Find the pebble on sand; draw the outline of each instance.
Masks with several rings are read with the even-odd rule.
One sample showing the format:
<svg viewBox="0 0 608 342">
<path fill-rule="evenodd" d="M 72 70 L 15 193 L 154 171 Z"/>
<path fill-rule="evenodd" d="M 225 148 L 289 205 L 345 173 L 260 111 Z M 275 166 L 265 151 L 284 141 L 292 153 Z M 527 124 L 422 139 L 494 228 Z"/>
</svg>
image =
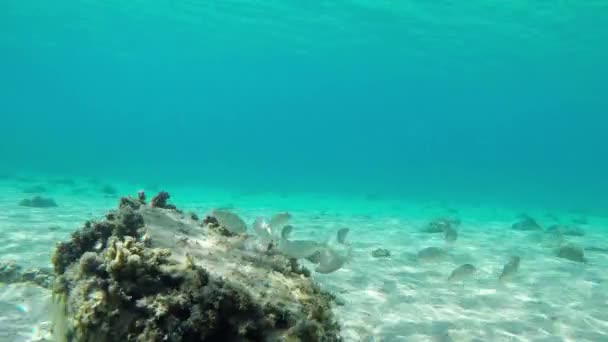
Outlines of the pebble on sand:
<svg viewBox="0 0 608 342">
<path fill-rule="evenodd" d="M 375 258 L 379 258 L 390 257 L 390 255 L 391 255 L 389 250 L 380 248 L 376 248 L 372 253 L 372 256 Z"/>
</svg>

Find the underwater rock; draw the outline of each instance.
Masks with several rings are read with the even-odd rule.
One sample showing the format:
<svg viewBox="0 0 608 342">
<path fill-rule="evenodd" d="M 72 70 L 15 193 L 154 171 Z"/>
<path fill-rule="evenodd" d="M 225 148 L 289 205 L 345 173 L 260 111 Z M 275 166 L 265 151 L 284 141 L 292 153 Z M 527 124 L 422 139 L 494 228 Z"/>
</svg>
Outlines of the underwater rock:
<svg viewBox="0 0 608 342">
<path fill-rule="evenodd" d="M 201 223 L 202 226 L 214 225 L 219 226 L 219 222 L 218 221 L 215 217 L 208 215 L 203 219 L 203 220 Z"/>
<path fill-rule="evenodd" d="M 7 283 L 13 283 L 28 282 L 36 284 L 42 287 L 49 288 L 53 282 L 54 276 L 52 270 L 48 269 L 36 268 L 25 269 L 17 264 L 13 261 L 0 261 L 0 282 Z"/>
<path fill-rule="evenodd" d="M 372 252 L 372 256 L 375 258 L 379 258 L 390 257 L 390 255 L 391 255 L 389 250 L 380 248 L 378 248 L 373 251 Z"/>
<path fill-rule="evenodd" d="M 153 197 L 150 203 L 150 206 L 154 208 L 167 208 L 167 202 L 170 197 L 169 193 L 164 191 L 160 191 L 157 195 Z"/>
<path fill-rule="evenodd" d="M 28 187 L 23 190 L 23 193 L 30 194 L 34 194 L 43 193 L 47 191 L 47 190 L 44 186 L 40 185 L 36 185 L 34 186 Z"/>
<path fill-rule="evenodd" d="M 549 227 L 546 231 L 549 232 L 558 232 L 566 236 L 584 236 L 585 232 L 579 227 L 574 225 L 554 225 Z"/>
<path fill-rule="evenodd" d="M 584 251 L 581 247 L 571 244 L 567 244 L 569 245 L 564 245 L 559 248 L 556 253 L 557 257 L 566 259 L 577 262 L 586 262 L 584 255 Z"/>
<path fill-rule="evenodd" d="M 143 204 L 147 203 L 146 202 L 146 195 L 144 191 L 143 190 L 139 190 L 141 191 L 138 191 L 137 196 L 138 200 Z"/>
<path fill-rule="evenodd" d="M 422 230 L 422 232 L 429 233 L 444 233 L 447 229 L 460 224 L 460 220 L 456 219 L 444 218 L 438 218 L 428 223 Z"/>
<path fill-rule="evenodd" d="M 421 250 L 417 253 L 417 260 L 423 262 L 437 262 L 443 260 L 447 255 L 446 251 L 444 249 L 437 247 L 428 247 Z"/>
<path fill-rule="evenodd" d="M 19 202 L 20 207 L 21 206 L 39 208 L 45 208 L 56 207 L 58 206 L 56 202 L 52 199 L 39 196 L 36 196 L 31 199 L 24 199 Z"/>
<path fill-rule="evenodd" d="M 142 206 L 136 209 L 124 204 L 115 214 L 115 219 L 87 224 L 73 235 L 71 240 L 58 245 L 53 258 L 57 280 L 55 284 L 55 303 L 57 307 L 54 328 L 61 340 L 106 342 L 119 341 L 340 341 L 339 330 L 331 309 L 332 296 L 319 288 L 296 261 L 277 254 L 269 255 L 242 248 L 243 235 L 226 237 L 213 230 L 202 230 L 191 220 L 172 210 Z M 206 220 L 208 224 L 217 224 L 212 219 Z"/>
<path fill-rule="evenodd" d="M 160 191 L 156 196 L 154 196 L 150 202 L 150 206 L 154 208 L 171 209 L 180 212 L 175 205 L 166 203 L 170 197 L 169 193 L 164 191 Z M 145 203 L 145 194 L 141 190 L 138 194 L 138 198 L 141 203 Z"/>
<path fill-rule="evenodd" d="M 531 217 L 527 216 L 523 216 L 520 220 L 512 225 L 511 228 L 515 230 L 526 231 L 537 231 L 542 230 L 541 226 Z"/>
<path fill-rule="evenodd" d="M 469 278 L 475 274 L 477 270 L 473 265 L 469 264 L 465 264 L 460 266 L 453 270 L 448 278 L 448 282 L 462 281 L 468 278 Z"/>
<path fill-rule="evenodd" d="M 229 230 L 221 225 L 215 217 L 207 215 L 203 220 L 201 224 L 201 226 L 202 226 L 219 234 L 225 236 L 229 237 L 237 235 L 233 233 Z"/>
<path fill-rule="evenodd" d="M 11 261 L 0 261 L 0 282 L 11 282 L 16 278 L 20 270 L 20 268 L 14 261 L 10 260 Z"/>
<path fill-rule="evenodd" d="M 515 275 L 519 268 L 520 262 L 520 257 L 518 256 L 512 256 L 506 264 L 505 264 L 501 273 L 499 276 L 499 281 L 505 282 L 506 281 L 510 281 Z"/>
</svg>

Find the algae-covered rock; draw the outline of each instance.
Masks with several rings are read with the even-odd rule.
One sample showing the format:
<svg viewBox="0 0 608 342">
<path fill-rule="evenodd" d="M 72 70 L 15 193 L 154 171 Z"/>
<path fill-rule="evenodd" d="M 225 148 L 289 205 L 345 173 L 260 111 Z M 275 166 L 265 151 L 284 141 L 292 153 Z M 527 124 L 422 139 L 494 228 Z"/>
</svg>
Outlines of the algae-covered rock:
<svg viewBox="0 0 608 342">
<path fill-rule="evenodd" d="M 334 318 L 331 308 L 332 296 L 324 292 L 307 277 L 307 272 L 294 261 L 277 254 L 261 253 L 245 248 L 247 235 L 225 236 L 216 231 L 202 228 L 196 221 L 173 210 L 141 205 L 140 201 L 122 199 L 120 208 L 108 219 L 101 222 L 87 224 L 72 236 L 71 240 L 58 245 L 53 258 L 57 280 L 55 286 L 56 309 L 54 326 L 58 340 L 71 341 L 339 341 L 339 327 Z"/>
<path fill-rule="evenodd" d="M 50 287 L 53 281 L 53 274 L 50 269 L 42 268 L 25 268 L 18 264 L 12 260 L 4 261 L 0 260 L 0 283 L 20 283 L 24 282 L 33 283 L 46 288 Z"/>
<path fill-rule="evenodd" d="M 157 195 L 153 197 L 150 203 L 151 207 L 169 209 L 175 209 L 175 206 L 167 203 L 167 202 L 170 197 L 169 193 L 164 191 L 160 191 Z M 144 201 L 145 199 L 145 193 L 144 195 Z M 139 194 L 138 197 L 140 196 Z"/>
</svg>

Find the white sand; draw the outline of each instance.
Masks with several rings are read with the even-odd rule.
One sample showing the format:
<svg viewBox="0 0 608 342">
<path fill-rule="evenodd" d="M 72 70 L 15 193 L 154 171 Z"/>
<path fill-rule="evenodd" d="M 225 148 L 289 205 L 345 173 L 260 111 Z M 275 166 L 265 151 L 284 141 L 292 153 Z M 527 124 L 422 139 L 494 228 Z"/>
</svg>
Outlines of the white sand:
<svg viewBox="0 0 608 342">
<path fill-rule="evenodd" d="M 555 257 L 550 242 L 539 233 L 514 231 L 509 228 L 521 211 L 535 216 L 544 228 L 557 221 L 564 223 L 582 217 L 581 213 L 563 213 L 521 208 L 472 207 L 453 203 L 404 203 L 375 200 L 337 198 L 307 195 L 246 194 L 228 193 L 206 188 L 168 187 L 173 203 L 185 210 L 195 210 L 201 217 L 215 206 L 231 206 L 250 224 L 257 215 L 269 216 L 278 211 L 289 211 L 293 214 L 294 238 L 313 238 L 321 241 L 342 227 L 350 227 L 349 241 L 354 245 L 354 259 L 342 269 L 329 275 L 314 274 L 324 288 L 335 292 L 345 304 L 335 308 L 347 341 L 608 341 L 608 252 L 586 252 L 588 263 L 582 264 Z M 15 259 L 22 267 L 50 266 L 49 258 L 55 242 L 65 239 L 87 219 L 99 217 L 118 202 L 116 197 L 105 197 L 99 193 L 100 185 L 80 180 L 73 186 L 45 184 L 42 178 L 33 183 L 0 180 L 0 260 Z M 42 340 L 48 326 L 47 309 L 49 292 L 34 285 L 20 284 L 2 284 L 0 288 L 0 341 Z M 462 219 L 458 240 L 449 248 L 447 258 L 440 263 L 421 264 L 413 257 L 420 249 L 431 246 L 446 247 L 441 235 L 420 233 L 420 228 L 432 218 L 448 214 Z M 589 224 L 582 226 L 587 235 L 580 237 L 566 237 L 567 241 L 581 245 L 608 248 L 608 219 L 601 217 L 587 217 Z M 33 195 L 22 194 L 22 188 L 41 183 L 49 189 L 45 195 L 57 200 L 59 208 L 37 209 L 18 207 L 17 201 Z M 521 264 L 518 274 L 512 282 L 504 284 L 497 282 L 498 275 L 511 255 L 521 256 Z M 454 268 L 465 263 L 472 263 L 478 270 L 473 278 L 461 283 L 447 283 L 447 277 Z M 134 194 L 143 185 L 112 183 L 122 193 Z M 378 247 L 391 251 L 390 258 L 372 258 L 371 252 Z"/>
</svg>

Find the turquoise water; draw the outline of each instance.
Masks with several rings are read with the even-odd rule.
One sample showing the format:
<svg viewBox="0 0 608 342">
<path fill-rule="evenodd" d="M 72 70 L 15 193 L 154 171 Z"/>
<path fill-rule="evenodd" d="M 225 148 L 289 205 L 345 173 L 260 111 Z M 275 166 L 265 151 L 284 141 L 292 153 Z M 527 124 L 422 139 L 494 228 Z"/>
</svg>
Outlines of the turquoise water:
<svg viewBox="0 0 608 342">
<path fill-rule="evenodd" d="M 266 190 L 289 191 L 306 190 L 420 196 L 467 197 L 516 201 L 531 199 L 602 208 L 607 187 L 604 152 L 607 99 L 604 95 L 608 52 L 607 6 L 601 1 L 572 2 L 512 1 L 429 2 L 351 1 L 313 3 L 230 1 L 133 1 L 127 4 L 115 1 L 83 1 L 52 5 L 44 1 L 7 1 L 1 4 L 0 34 L 3 124 L 0 129 L 3 169 L 45 171 L 63 174 L 178 179 Z"/>
<path fill-rule="evenodd" d="M 342 312 L 348 341 L 366 320 L 365 307 L 375 307 L 377 329 L 361 328 L 382 341 L 421 340 L 435 330 L 400 312 L 411 311 L 401 295 L 413 293 L 398 259 L 378 266 L 369 254 L 377 246 L 387 246 L 397 255 L 409 254 L 431 242 L 413 232 L 432 218 L 447 214 L 459 216 L 469 237 L 463 248 L 471 259 L 487 265 L 487 271 L 503 265 L 497 253 L 517 250 L 535 260 L 535 275 L 544 274 L 555 284 L 574 287 L 572 301 L 590 306 L 575 313 L 585 322 L 565 321 L 547 334 L 556 338 L 600 341 L 608 332 L 605 314 L 592 305 L 608 280 L 598 274 L 607 261 L 601 254 L 583 271 L 572 266 L 567 275 L 553 272 L 536 240 L 503 235 L 521 212 L 535 216 L 545 227 L 556 222 L 583 221 L 586 235 L 573 241 L 584 246 L 607 245 L 606 222 L 608 97 L 604 86 L 608 75 L 608 4 L 604 1 L 319 1 L 205 1 L 193 0 L 117 1 L 85 0 L 66 2 L 4 0 L 0 2 L 0 201 L 4 214 L 0 221 L 0 259 L 16 259 L 25 265 L 45 266 L 53 243 L 66 238 L 81 222 L 114 206 L 117 198 L 100 195 L 100 185 L 111 184 L 123 195 L 143 188 L 173 192 L 179 206 L 203 212 L 215 206 L 231 205 L 249 220 L 259 213 L 287 210 L 300 214 L 303 236 L 318 236 L 311 218 L 327 212 L 323 227 L 350 226 L 359 242 L 359 258 L 339 274 L 320 277 L 329 288 L 349 288 L 351 306 Z M 17 206 L 25 188 L 42 184 L 59 205 L 58 209 L 32 211 Z M 501 331 L 497 322 L 460 329 L 454 340 L 501 339 L 503 335 L 477 334 L 471 331 Z M 559 298 L 557 289 L 546 288 L 543 301 L 566 317 L 571 303 Z M 531 325 L 536 312 L 517 300 L 511 309 Z M 538 298 L 540 290 L 529 282 L 513 289 L 522 298 Z M 507 331 L 521 340 L 546 338 L 523 328 Z M 43 313 L 33 318 L 13 318 L 27 330 L 44 320 Z M 426 289 L 421 299 L 445 295 L 449 305 L 463 298 Z M 448 311 L 435 321 L 455 323 Z M 56 184 L 52 179 L 72 179 L 76 185 Z M 11 303 L 28 296 L 10 296 L 0 298 Z M 482 316 L 485 311 L 476 304 L 468 308 Z M 401 306 L 386 308 L 384 302 L 399 301 Z M 379 288 L 385 290 L 386 299 L 374 297 Z M 377 298 L 373 304 L 356 297 Z"/>
</svg>

